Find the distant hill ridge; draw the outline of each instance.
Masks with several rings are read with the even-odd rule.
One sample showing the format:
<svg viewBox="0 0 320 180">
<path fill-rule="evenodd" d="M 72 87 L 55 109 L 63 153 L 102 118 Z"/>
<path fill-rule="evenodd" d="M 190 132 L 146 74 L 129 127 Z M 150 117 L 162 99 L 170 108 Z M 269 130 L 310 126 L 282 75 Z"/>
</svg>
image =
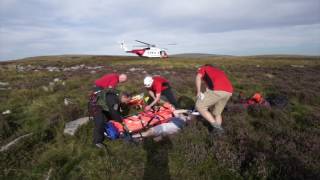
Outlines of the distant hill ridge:
<svg viewBox="0 0 320 180">
<path fill-rule="evenodd" d="M 284 54 L 269 54 L 263 55 L 265 54 L 257 55 L 240 55 L 242 56 L 234 55 L 213 54 L 205 53 L 183 53 L 179 54 L 173 54 L 169 55 L 169 58 L 204 58 L 225 57 L 235 57 L 256 58 L 270 59 L 279 58 L 290 58 L 294 59 L 301 58 L 314 59 L 318 60 L 320 59 L 320 55 L 306 55 Z M 106 55 L 74 54 L 63 54 L 59 55 L 45 55 L 28 57 L 16 59 L 6 60 L 0 60 L 0 63 L 25 61 L 32 60 L 41 60 L 54 59 L 65 58 L 69 59 L 88 58 L 100 58 L 139 58 L 138 56 L 122 55 L 112 55 L 106 54 Z"/>
<path fill-rule="evenodd" d="M 249 57 L 256 58 L 254 57 L 265 58 L 299 58 L 304 57 L 309 58 L 307 57 L 314 58 L 320 58 L 320 56 L 316 55 L 305 55 L 287 54 L 270 54 L 252 55 L 228 55 L 218 54 L 200 53 L 183 53 L 179 54 L 174 54 L 169 57 L 189 58 L 198 58 L 215 57 Z"/>
<path fill-rule="evenodd" d="M 212 57 L 217 57 L 226 56 L 230 57 L 230 55 L 221 55 L 215 54 L 199 53 L 184 53 L 180 54 L 174 54 L 169 57 L 173 57 L 186 58 L 197 58 Z"/>
</svg>

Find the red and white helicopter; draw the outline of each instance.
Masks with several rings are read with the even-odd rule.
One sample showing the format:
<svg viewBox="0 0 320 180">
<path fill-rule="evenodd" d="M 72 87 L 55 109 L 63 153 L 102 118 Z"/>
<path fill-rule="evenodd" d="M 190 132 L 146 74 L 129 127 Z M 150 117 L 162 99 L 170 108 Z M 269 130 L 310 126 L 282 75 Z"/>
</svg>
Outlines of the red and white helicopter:
<svg viewBox="0 0 320 180">
<path fill-rule="evenodd" d="M 121 47 L 125 52 L 129 53 L 133 53 L 141 57 L 156 58 L 168 58 L 168 55 L 165 48 L 160 48 L 156 47 L 156 45 L 144 42 L 137 40 L 135 40 L 135 41 L 145 45 L 141 46 L 143 47 L 138 49 L 133 49 L 129 50 L 124 42 L 122 42 L 120 43 Z M 175 44 L 167 44 L 170 45 L 177 45 Z"/>
</svg>

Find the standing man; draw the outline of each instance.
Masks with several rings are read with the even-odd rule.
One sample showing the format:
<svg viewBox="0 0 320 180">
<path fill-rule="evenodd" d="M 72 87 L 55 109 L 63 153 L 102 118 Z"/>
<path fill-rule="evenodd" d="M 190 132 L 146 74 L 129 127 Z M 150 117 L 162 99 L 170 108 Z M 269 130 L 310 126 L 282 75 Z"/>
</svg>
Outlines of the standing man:
<svg viewBox="0 0 320 180">
<path fill-rule="evenodd" d="M 196 104 L 196 108 L 199 112 L 212 126 L 216 128 L 223 133 L 223 129 L 221 126 L 222 122 L 222 118 L 221 114 L 230 97 L 231 97 L 233 92 L 233 88 L 231 83 L 223 71 L 211 65 L 204 65 L 198 69 L 195 82 L 196 82 L 197 100 Z M 205 83 L 207 88 L 205 93 L 201 93 L 201 85 L 202 79 Z M 207 110 L 212 107 L 212 114 Z"/>
<path fill-rule="evenodd" d="M 169 81 L 164 78 L 160 76 L 156 76 L 152 77 L 150 76 L 148 76 L 144 78 L 144 85 L 147 89 L 149 93 L 149 95 L 153 98 L 153 102 L 147 106 L 145 107 L 145 111 L 146 111 L 150 110 L 152 106 L 153 106 L 160 101 L 160 97 L 162 96 L 166 97 L 167 101 L 173 105 L 176 107 L 174 108 L 178 108 L 178 104 L 176 99 L 169 84 Z"/>
</svg>

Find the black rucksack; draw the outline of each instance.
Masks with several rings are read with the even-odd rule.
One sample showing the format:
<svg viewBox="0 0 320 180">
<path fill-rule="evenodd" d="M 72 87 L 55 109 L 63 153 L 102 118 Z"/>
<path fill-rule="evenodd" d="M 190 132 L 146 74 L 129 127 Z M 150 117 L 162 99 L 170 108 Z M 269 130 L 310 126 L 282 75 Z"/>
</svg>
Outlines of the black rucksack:
<svg viewBox="0 0 320 180">
<path fill-rule="evenodd" d="M 269 102 L 271 106 L 279 108 L 285 108 L 288 104 L 289 100 L 288 99 L 285 95 L 275 94 L 271 94 L 267 96 L 266 100 Z"/>
</svg>

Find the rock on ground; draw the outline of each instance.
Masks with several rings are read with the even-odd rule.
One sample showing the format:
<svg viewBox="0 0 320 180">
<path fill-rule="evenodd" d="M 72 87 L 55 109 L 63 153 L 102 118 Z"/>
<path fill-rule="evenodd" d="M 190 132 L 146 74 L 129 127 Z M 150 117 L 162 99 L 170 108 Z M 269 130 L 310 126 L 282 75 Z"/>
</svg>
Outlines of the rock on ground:
<svg viewBox="0 0 320 180">
<path fill-rule="evenodd" d="M 66 123 L 64 131 L 65 134 L 68 134 L 73 136 L 76 132 L 78 128 L 82 125 L 87 124 L 89 121 L 89 117 L 84 117 L 77 119 L 78 120 L 71 121 L 67 123 Z"/>
<path fill-rule="evenodd" d="M 273 74 L 266 73 L 265 76 L 271 79 L 275 77 L 274 76 Z"/>
<path fill-rule="evenodd" d="M 17 138 L 5 145 L 1 147 L 0 152 L 3 152 L 7 150 L 12 146 L 19 142 L 21 140 L 27 137 L 32 135 L 34 133 L 31 133 L 24 135 Z"/>
<path fill-rule="evenodd" d="M 1 113 L 4 115 L 11 114 L 11 110 L 7 110 Z"/>
<path fill-rule="evenodd" d="M 10 84 L 7 82 L 0 82 L 0 86 L 8 86 Z"/>
<path fill-rule="evenodd" d="M 291 65 L 291 67 L 298 68 L 304 68 L 304 65 Z"/>
<path fill-rule="evenodd" d="M 50 180 L 51 174 L 53 169 L 51 168 L 50 168 L 46 176 L 45 180 Z"/>
</svg>

